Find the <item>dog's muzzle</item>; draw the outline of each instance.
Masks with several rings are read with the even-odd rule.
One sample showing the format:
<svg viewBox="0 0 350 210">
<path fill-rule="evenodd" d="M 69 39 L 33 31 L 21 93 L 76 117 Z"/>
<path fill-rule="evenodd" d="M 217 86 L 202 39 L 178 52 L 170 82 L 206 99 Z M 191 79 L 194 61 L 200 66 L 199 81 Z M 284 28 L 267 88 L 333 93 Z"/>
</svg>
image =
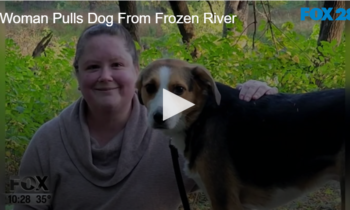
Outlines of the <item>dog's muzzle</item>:
<svg viewBox="0 0 350 210">
<path fill-rule="evenodd" d="M 158 124 L 163 124 L 164 123 L 163 118 L 163 114 L 160 112 L 156 112 L 153 116 L 154 122 Z"/>
<path fill-rule="evenodd" d="M 167 125 L 166 121 L 163 121 L 163 107 L 159 107 L 153 115 L 152 118 L 153 116 L 153 123 L 152 127 L 158 129 L 167 129 Z"/>
</svg>

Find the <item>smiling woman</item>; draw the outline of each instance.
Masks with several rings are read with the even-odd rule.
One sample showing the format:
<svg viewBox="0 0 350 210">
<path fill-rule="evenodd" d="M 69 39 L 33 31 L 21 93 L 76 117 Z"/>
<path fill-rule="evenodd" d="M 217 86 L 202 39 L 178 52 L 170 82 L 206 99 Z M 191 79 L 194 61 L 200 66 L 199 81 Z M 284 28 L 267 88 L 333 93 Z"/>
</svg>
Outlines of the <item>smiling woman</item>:
<svg viewBox="0 0 350 210">
<path fill-rule="evenodd" d="M 109 30 L 109 34 L 96 32 L 97 29 L 92 27 L 85 32 L 78 42 L 77 47 L 78 50 L 74 64 L 79 86 L 79 89 L 88 105 L 87 120 L 91 128 L 92 135 L 103 145 L 105 144 L 123 128 L 131 112 L 131 105 L 135 92 L 135 85 L 139 69 L 138 62 L 134 53 L 129 53 L 128 45 L 125 40 L 121 35 L 117 35 L 116 28 Z M 100 127 L 106 119 L 111 118 L 113 115 L 115 119 L 110 120 L 116 122 L 110 126 L 110 130 L 106 130 Z M 102 129 L 105 132 L 98 132 Z M 118 127 L 115 125 L 124 125 Z"/>
<path fill-rule="evenodd" d="M 113 109 L 128 113 L 130 108 L 129 104 L 135 92 L 133 85 L 136 81 L 138 69 L 134 67 L 132 59 L 130 55 L 125 48 L 125 42 L 120 38 L 107 35 L 101 35 L 91 38 L 90 40 L 85 46 L 85 50 L 80 59 L 78 63 L 79 67 L 76 75 L 78 80 L 80 90 L 88 104 L 90 109 L 99 109 L 101 108 L 106 111 L 108 110 L 112 111 Z M 125 50 L 117 52 L 115 49 L 125 49 Z"/>
</svg>

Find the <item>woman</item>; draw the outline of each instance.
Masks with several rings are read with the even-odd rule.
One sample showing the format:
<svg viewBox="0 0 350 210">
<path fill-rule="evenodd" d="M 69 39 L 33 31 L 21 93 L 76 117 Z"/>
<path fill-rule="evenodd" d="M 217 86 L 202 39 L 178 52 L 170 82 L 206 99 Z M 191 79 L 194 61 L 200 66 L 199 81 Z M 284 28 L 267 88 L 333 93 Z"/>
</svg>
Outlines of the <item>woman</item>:
<svg viewBox="0 0 350 210">
<path fill-rule="evenodd" d="M 139 103 L 135 93 L 135 84 L 139 70 L 139 62 L 134 43 L 128 31 L 120 25 L 115 24 L 111 27 L 101 24 L 88 27 L 82 34 L 77 43 L 74 67 L 80 90 L 83 97 L 62 111 L 59 116 L 47 122 L 41 126 L 33 137 L 23 157 L 19 172 L 19 176 L 38 175 L 48 176 L 48 189 L 52 196 L 51 205 L 17 205 L 15 210 L 34 209 L 133 209 L 151 210 L 158 209 L 177 209 L 181 203 L 173 168 L 169 146 L 169 140 L 158 131 L 148 128 L 146 109 Z M 254 81 L 250 81 L 240 86 L 242 99 L 258 98 L 264 94 L 276 94 L 277 89 L 268 87 L 265 83 Z M 188 193 L 196 187 L 194 181 L 184 176 L 184 181 Z"/>
</svg>

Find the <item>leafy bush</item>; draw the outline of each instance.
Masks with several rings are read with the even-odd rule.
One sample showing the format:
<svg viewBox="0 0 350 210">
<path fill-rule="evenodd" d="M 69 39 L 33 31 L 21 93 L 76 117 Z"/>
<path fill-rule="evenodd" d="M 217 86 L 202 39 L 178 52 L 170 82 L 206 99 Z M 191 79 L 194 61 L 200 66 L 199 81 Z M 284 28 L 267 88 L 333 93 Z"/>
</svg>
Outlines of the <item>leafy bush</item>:
<svg viewBox="0 0 350 210">
<path fill-rule="evenodd" d="M 5 118 L 6 122 L 5 126 L 6 138 L 5 145 L 6 149 L 5 158 L 8 175 L 15 174 L 18 168 L 20 158 L 32 136 L 42 124 L 55 116 L 72 101 L 75 96 L 71 94 L 73 91 L 66 91 L 71 89 L 76 85 L 72 73 L 72 69 L 70 62 L 74 54 L 74 48 L 67 43 L 61 43 L 59 47 L 55 51 L 51 49 L 46 50 L 46 55 L 35 59 L 30 56 L 22 56 L 19 47 L 10 39 L 6 39 L 6 60 L 5 58 L 6 91 Z"/>
<path fill-rule="evenodd" d="M 178 58 L 187 60 L 190 62 L 201 64 L 210 70 L 214 78 L 219 81 L 232 85 L 244 82 L 250 79 L 265 81 L 272 86 L 278 87 L 281 92 L 298 93 L 345 86 L 345 40 L 336 48 L 336 42 L 324 42 L 322 47 L 316 48 L 317 44 L 317 36 L 314 35 L 319 33 L 319 26 L 315 24 L 314 31 L 310 37 L 306 38 L 293 31 L 293 24 L 287 21 L 280 30 L 273 26 L 273 34 L 268 30 L 265 36 L 265 42 L 254 40 L 255 49 L 252 49 L 253 39 L 247 39 L 247 45 L 242 48 L 237 42 L 237 38 L 228 37 L 224 38 L 209 34 L 204 35 L 194 40 L 191 46 L 191 50 L 187 50 L 185 46 L 181 42 L 181 36 L 178 34 L 171 34 L 159 40 L 154 42 L 151 48 L 141 54 L 141 61 L 142 67 L 148 64 L 149 62 L 159 58 Z M 195 47 L 200 56 L 197 58 L 192 58 L 191 53 Z M 265 25 L 261 24 L 259 31 L 264 30 Z"/>
</svg>

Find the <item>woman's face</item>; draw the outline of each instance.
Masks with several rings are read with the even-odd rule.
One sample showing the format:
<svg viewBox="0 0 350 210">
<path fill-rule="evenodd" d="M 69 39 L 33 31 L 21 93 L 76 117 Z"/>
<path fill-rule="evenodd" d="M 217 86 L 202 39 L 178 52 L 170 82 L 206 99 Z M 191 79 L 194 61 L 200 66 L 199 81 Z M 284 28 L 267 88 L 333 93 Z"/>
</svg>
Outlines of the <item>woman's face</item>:
<svg viewBox="0 0 350 210">
<path fill-rule="evenodd" d="M 122 109 L 129 105 L 135 93 L 135 83 L 137 79 L 138 67 L 135 67 L 131 56 L 128 52 L 125 45 L 125 41 L 121 38 L 117 36 L 105 35 L 99 35 L 89 39 L 85 44 L 83 52 L 78 63 L 79 68 L 78 77 L 79 87 L 85 100 L 90 106 L 107 110 Z"/>
</svg>

